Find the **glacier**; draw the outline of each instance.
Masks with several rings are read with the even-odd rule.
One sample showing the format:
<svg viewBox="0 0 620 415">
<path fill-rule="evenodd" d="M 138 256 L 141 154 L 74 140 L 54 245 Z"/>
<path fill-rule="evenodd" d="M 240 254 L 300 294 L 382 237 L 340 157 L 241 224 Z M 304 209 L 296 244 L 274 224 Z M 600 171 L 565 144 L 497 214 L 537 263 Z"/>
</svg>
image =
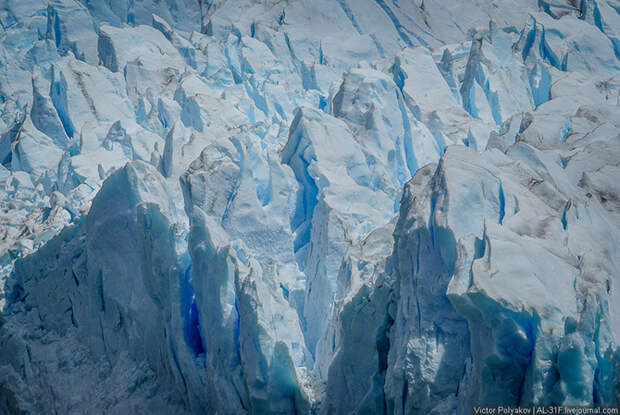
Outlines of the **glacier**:
<svg viewBox="0 0 620 415">
<path fill-rule="evenodd" d="M 470 414 L 474 405 L 618 406 L 620 401 L 620 5 L 617 0 L 483 0 L 462 3 L 449 0 L 117 0 L 0 0 L 0 413 L 15 414 Z"/>
</svg>

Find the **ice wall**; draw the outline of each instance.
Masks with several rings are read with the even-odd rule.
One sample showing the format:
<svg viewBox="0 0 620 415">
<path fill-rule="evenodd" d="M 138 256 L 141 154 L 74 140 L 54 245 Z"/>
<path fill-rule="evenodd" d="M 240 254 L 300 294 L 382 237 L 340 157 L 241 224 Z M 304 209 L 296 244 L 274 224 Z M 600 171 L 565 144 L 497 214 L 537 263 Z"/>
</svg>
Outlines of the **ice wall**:
<svg viewBox="0 0 620 415">
<path fill-rule="evenodd" d="M 620 225 L 618 5 L 611 1 L 483 1 L 474 6 L 445 1 L 162 1 L 123 2 L 0 0 L 0 305 L 0 413 L 38 413 L 469 413 L 472 403 L 509 404 L 617 405 L 620 399 L 618 266 Z"/>
</svg>

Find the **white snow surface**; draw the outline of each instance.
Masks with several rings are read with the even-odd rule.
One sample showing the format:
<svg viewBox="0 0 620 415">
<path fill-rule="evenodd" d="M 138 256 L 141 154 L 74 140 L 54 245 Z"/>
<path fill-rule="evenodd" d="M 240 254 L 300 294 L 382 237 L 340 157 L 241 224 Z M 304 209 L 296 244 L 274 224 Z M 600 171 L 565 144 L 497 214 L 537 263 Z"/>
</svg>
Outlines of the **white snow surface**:
<svg viewBox="0 0 620 415">
<path fill-rule="evenodd" d="M 461 3 L 450 0 L 118 0 L 0 0 L 0 413 L 117 414 L 469 414 L 473 405 L 616 405 L 620 404 L 620 5 L 617 0 L 479 0 Z"/>
</svg>

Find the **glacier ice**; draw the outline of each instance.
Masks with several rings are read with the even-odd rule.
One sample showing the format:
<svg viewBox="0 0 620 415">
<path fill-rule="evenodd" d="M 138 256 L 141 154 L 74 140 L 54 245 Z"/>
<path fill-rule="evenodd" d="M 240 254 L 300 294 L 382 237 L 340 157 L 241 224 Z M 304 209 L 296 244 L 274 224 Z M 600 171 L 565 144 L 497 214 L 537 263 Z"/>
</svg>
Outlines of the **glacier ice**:
<svg viewBox="0 0 620 415">
<path fill-rule="evenodd" d="M 484 0 L 468 5 L 445 0 L 312 0 L 176 0 L 172 1 L 0 0 L 0 413 L 120 414 L 275 413 L 468 414 L 473 405 L 617 405 L 620 401 L 620 305 L 618 273 L 620 266 L 620 8 L 615 0 Z"/>
</svg>

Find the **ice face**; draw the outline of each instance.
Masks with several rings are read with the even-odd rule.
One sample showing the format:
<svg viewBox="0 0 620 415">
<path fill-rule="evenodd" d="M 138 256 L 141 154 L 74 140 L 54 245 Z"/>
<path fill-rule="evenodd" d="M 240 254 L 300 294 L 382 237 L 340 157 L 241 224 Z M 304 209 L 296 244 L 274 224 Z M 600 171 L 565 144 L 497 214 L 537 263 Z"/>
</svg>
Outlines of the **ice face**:
<svg viewBox="0 0 620 415">
<path fill-rule="evenodd" d="M 460 6 L 449 0 L 397 1 L 129 1 L 0 1 L 0 272 L 0 412 L 13 413 L 378 413 L 469 413 L 473 404 L 535 405 L 618 405 L 620 308 L 617 271 L 620 265 L 620 169 L 619 7 L 609 0 L 566 1 L 490 0 Z"/>
</svg>

